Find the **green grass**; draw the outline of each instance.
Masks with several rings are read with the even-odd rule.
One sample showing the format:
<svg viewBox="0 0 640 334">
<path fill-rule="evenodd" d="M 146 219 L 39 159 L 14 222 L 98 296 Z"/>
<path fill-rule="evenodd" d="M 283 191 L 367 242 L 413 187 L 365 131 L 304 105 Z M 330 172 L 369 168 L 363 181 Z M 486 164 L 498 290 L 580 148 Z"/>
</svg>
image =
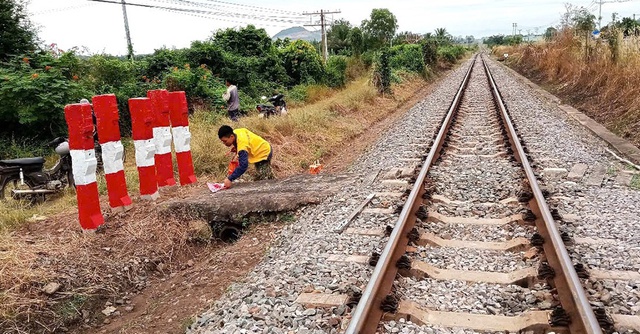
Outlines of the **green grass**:
<svg viewBox="0 0 640 334">
<path fill-rule="evenodd" d="M 635 189 L 640 190 L 640 174 L 635 174 L 632 179 L 630 185 L 631 188 Z"/>
</svg>

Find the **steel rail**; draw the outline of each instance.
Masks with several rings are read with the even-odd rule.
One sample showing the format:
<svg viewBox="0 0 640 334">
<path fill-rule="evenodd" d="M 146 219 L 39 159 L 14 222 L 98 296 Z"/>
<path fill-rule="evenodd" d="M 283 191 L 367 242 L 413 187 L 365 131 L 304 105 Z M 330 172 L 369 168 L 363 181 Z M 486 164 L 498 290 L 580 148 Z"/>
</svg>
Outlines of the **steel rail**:
<svg viewBox="0 0 640 334">
<path fill-rule="evenodd" d="M 516 158 L 521 164 L 526 173 L 534 197 L 530 200 L 530 207 L 536 216 L 536 224 L 538 231 L 544 238 L 544 249 L 546 258 L 555 272 L 554 282 L 562 305 L 569 314 L 571 321 L 569 328 L 572 333 L 602 334 L 602 330 L 591 307 L 571 260 L 542 192 L 538 185 L 536 177 L 529 163 L 496 84 L 486 62 L 482 56 L 481 57 L 496 105 L 500 110 L 503 121 L 507 129 L 509 139 Z"/>
<path fill-rule="evenodd" d="M 364 334 L 375 333 L 383 313 L 380 307 L 382 300 L 391 290 L 397 271 L 395 264 L 404 253 L 408 240 L 407 234 L 415 226 L 416 212 L 420 208 L 422 196 L 425 191 L 423 185 L 427 174 L 432 164 L 438 158 L 454 115 L 459 106 L 477 58 L 476 54 L 455 96 L 432 147 L 424 163 L 393 230 L 373 272 L 370 280 L 366 287 L 356 308 L 352 314 L 352 318 L 345 333 L 354 334 Z"/>
</svg>

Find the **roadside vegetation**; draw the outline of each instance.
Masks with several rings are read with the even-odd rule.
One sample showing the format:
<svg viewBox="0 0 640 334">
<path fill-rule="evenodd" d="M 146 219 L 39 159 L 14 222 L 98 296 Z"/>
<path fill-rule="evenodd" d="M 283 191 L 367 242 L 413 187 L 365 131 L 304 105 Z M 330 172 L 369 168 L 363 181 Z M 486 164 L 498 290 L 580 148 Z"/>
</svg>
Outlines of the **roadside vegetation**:
<svg viewBox="0 0 640 334">
<path fill-rule="evenodd" d="M 506 64 L 535 81 L 561 98 L 566 103 L 573 105 L 618 135 L 640 147 L 640 22 L 628 17 L 621 18 L 614 15 L 609 23 L 603 27 L 598 38 L 593 38 L 592 33 L 596 28 L 596 17 L 583 8 L 568 6 L 560 26 L 547 28 L 543 41 L 532 43 L 504 43 L 494 44 L 493 53 L 500 58 L 507 54 Z"/>
<path fill-rule="evenodd" d="M 230 78 L 237 82 L 244 117 L 233 126 L 250 128 L 273 144 L 277 156 L 273 163 L 277 176 L 285 176 L 305 171 L 312 162 L 330 157 L 377 123 L 394 114 L 419 91 L 475 48 L 472 37 L 454 38 L 443 28 L 427 34 L 397 31 L 397 19 L 387 9 L 373 9 L 370 18 L 355 27 L 345 20 L 337 21 L 328 31 L 330 56 L 325 64 L 320 56 L 318 43 L 271 39 L 264 30 L 251 26 L 217 31 L 207 40 L 194 42 L 185 49 L 159 49 L 148 55 L 136 55 L 133 60 L 105 54 L 82 55 L 76 50 L 60 50 L 55 44 L 43 45 L 25 14 L 22 0 L 0 0 L 0 16 L 11 34 L 0 36 L 0 123 L 0 159 L 50 155 L 44 143 L 55 137 L 67 135 L 63 109 L 65 105 L 100 94 L 116 94 L 119 103 L 120 123 L 126 155 L 125 172 L 130 194 L 135 195 L 138 185 L 127 104 L 128 98 L 144 96 L 149 89 L 185 90 L 190 107 L 191 145 L 196 173 L 200 180 L 219 180 L 225 173 L 229 158 L 214 133 L 221 124 L 230 124 L 221 95 L 225 89 L 224 78 Z M 136 222 L 128 225 L 117 219 L 103 232 L 94 236 L 79 236 L 74 208 L 77 204 L 73 189 L 68 191 L 36 207 L 10 201 L 0 204 L 0 325 L 3 332 L 51 333 L 81 326 L 99 327 L 105 317 L 100 311 L 108 300 L 113 302 L 124 294 L 139 292 L 151 273 L 166 275 L 183 267 L 181 261 L 194 254 L 209 254 L 209 242 L 194 241 L 188 222 L 159 222 L 154 220 L 153 208 L 140 206 L 127 215 Z M 288 116 L 260 119 L 254 108 L 260 97 L 283 92 L 290 108 Z M 59 291 L 48 294 L 42 289 L 53 281 L 62 283 Z M 170 197 L 187 197 L 189 187 L 175 189 Z M 98 183 L 101 194 L 106 194 L 105 178 L 99 174 Z M 47 156 L 49 167 L 57 157 Z"/>
</svg>

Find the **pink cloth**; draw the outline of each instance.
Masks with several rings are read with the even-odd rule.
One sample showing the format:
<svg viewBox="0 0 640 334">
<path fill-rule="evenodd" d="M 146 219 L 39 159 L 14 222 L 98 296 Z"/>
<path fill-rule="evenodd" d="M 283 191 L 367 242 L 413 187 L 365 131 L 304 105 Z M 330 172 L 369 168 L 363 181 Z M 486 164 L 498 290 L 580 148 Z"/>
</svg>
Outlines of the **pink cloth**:
<svg viewBox="0 0 640 334">
<path fill-rule="evenodd" d="M 215 193 L 223 189 L 224 187 L 224 183 L 211 183 L 207 182 L 207 185 L 211 192 L 214 193 Z"/>
</svg>

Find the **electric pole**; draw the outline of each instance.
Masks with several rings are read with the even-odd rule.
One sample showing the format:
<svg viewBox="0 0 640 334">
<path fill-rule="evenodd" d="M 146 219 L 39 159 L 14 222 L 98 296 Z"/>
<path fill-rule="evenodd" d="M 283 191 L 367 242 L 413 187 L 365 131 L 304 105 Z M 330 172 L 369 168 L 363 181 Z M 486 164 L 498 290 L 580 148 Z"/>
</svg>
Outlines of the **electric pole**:
<svg viewBox="0 0 640 334">
<path fill-rule="evenodd" d="M 305 24 L 305 26 L 321 26 L 321 46 L 323 62 L 327 63 L 326 62 L 328 57 L 327 39 L 326 32 L 326 22 L 325 15 L 330 14 L 334 14 L 341 13 L 339 10 L 333 11 L 320 10 L 319 12 L 314 12 L 310 13 L 304 12 L 303 15 L 320 15 L 320 24 Z"/>
<path fill-rule="evenodd" d="M 512 36 L 515 36 L 516 35 L 517 27 L 517 23 L 512 23 L 512 28 L 513 28 L 512 32 Z"/>
<path fill-rule="evenodd" d="M 126 5 L 125 0 L 121 0 L 125 29 L 126 36 L 127 42 L 128 57 L 133 61 L 134 60 L 134 56 L 132 44 L 131 40 L 127 14 L 126 9 Z"/>
</svg>

